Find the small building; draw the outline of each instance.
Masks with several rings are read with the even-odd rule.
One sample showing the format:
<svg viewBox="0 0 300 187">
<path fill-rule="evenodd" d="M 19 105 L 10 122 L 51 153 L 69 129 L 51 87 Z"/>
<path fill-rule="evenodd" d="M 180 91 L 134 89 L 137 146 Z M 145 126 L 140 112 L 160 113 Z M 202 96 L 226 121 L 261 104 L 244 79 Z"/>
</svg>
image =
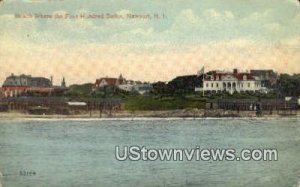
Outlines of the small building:
<svg viewBox="0 0 300 187">
<path fill-rule="evenodd" d="M 130 92 L 139 92 L 137 93 L 142 94 L 149 93 L 152 89 L 153 91 L 153 87 L 152 84 L 148 83 L 143 83 L 140 81 L 135 81 L 129 80 L 131 81 L 126 81 L 126 84 L 122 84 L 118 85 L 118 89 L 119 88 L 125 91 Z"/>
<path fill-rule="evenodd" d="M 135 91 L 134 90 L 134 86 L 137 84 L 133 83 L 129 83 L 128 81 L 128 83 L 120 85 L 117 87 L 120 88 L 122 90 L 129 92 Z"/>
<path fill-rule="evenodd" d="M 152 84 L 147 83 L 143 83 L 141 84 L 137 84 L 133 86 L 133 90 L 137 92 L 142 95 L 148 93 L 153 90 L 153 88 Z"/>
</svg>

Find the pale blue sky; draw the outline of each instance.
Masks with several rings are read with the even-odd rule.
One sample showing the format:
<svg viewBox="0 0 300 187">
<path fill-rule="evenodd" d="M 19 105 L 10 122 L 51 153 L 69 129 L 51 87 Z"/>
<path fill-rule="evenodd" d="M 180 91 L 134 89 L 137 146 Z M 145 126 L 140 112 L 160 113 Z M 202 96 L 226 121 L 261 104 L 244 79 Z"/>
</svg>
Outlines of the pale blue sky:
<svg viewBox="0 0 300 187">
<path fill-rule="evenodd" d="M 109 0 L 105 1 L 99 0 L 68 0 L 47 2 L 47 0 L 41 0 L 41 3 L 29 3 L 33 0 L 5 0 L 6 2 L 1 5 L 0 15 L 19 13 L 52 13 L 58 11 L 63 11 L 71 13 L 85 12 L 94 13 L 114 13 L 126 10 L 134 14 L 158 13 L 166 15 L 166 19 L 161 20 L 141 21 L 126 21 L 115 20 L 113 21 L 93 20 L 92 25 L 73 28 L 77 21 L 71 21 L 66 24 L 62 22 L 42 20 L 38 20 L 33 25 L 22 26 L 27 30 L 16 30 L 16 24 L 20 25 L 21 20 L 9 20 L 10 23 L 2 23 L 0 31 L 5 32 L 19 32 L 20 37 L 33 34 L 31 40 L 38 42 L 46 42 L 39 37 L 43 37 L 43 32 L 47 32 L 47 34 L 53 34 L 52 40 L 78 41 L 85 40 L 98 43 L 115 42 L 133 43 L 140 42 L 162 42 L 160 41 L 180 43 L 215 41 L 232 39 L 237 38 L 250 38 L 256 40 L 281 40 L 285 38 L 295 37 L 300 35 L 300 9 L 297 0 L 187 0 L 168 0 L 164 1 L 158 0 Z M 142 32 L 134 34 L 130 32 L 139 28 Z M 85 32 L 87 28 L 91 32 Z M 40 35 L 35 35 L 37 31 Z"/>
</svg>

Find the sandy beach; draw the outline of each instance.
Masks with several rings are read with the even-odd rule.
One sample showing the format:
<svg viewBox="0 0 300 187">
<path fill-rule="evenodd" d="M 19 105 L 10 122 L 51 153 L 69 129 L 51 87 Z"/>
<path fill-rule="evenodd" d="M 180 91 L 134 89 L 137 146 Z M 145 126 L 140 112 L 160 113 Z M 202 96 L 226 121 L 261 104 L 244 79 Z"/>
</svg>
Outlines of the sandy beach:
<svg viewBox="0 0 300 187">
<path fill-rule="evenodd" d="M 49 115 L 36 115 L 15 111 L 8 112 L 4 112 L 0 113 L 0 118 L 108 118 L 106 119 L 113 118 L 202 118 L 211 117 L 218 118 L 218 117 L 222 118 L 226 117 L 233 118 L 231 117 L 244 118 L 242 117 L 249 118 L 256 118 L 256 111 L 240 111 L 240 112 L 228 110 L 224 111 L 225 110 L 205 110 L 200 110 L 195 111 L 183 110 L 177 110 L 155 111 L 121 111 L 115 112 L 110 115 L 109 113 L 102 113 L 100 116 L 100 113 L 96 111 L 91 112 L 82 112 L 78 114 L 62 115 L 57 114 Z M 292 117 L 300 117 L 300 111 L 296 112 L 291 115 L 288 113 L 284 115 L 283 114 L 279 114 L 275 111 L 271 115 L 269 111 L 264 111 L 261 117 L 272 117 L 276 118 L 285 117 L 283 118 Z"/>
</svg>

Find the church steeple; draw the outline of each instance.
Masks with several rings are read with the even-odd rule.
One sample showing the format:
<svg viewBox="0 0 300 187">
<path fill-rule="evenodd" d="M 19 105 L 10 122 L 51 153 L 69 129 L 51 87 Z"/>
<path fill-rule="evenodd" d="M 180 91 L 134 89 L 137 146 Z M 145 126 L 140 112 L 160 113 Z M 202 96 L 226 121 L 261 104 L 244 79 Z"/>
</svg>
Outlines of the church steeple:
<svg viewBox="0 0 300 187">
<path fill-rule="evenodd" d="M 61 87 L 65 88 L 66 86 L 65 78 L 64 76 L 61 84 Z"/>
</svg>

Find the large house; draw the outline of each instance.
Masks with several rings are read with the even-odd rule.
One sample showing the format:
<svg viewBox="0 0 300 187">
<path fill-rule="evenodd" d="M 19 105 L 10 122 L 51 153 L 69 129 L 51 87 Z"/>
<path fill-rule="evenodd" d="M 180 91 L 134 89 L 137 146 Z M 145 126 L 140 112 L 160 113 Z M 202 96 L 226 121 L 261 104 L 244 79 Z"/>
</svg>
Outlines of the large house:
<svg viewBox="0 0 300 187">
<path fill-rule="evenodd" d="M 7 77 L 3 84 L 3 86 L 13 86 L 28 87 L 28 86 L 35 87 L 51 87 L 52 85 L 52 84 L 51 80 L 43 77 L 33 77 L 30 75 L 25 75 L 23 74 L 19 76 L 17 76 L 13 74 L 11 74 L 11 75 Z"/>
<path fill-rule="evenodd" d="M 202 88 L 195 88 L 195 91 L 201 91 L 208 92 L 213 93 L 224 92 L 222 91 L 229 92 L 231 95 L 235 92 L 241 93 L 242 92 L 258 92 L 265 91 L 264 87 L 262 87 L 261 82 L 261 81 L 258 77 L 254 76 L 250 73 L 246 72 L 240 72 L 239 73 L 237 69 L 234 69 L 233 72 L 213 71 L 210 72 L 204 75 L 203 86 Z"/>
<path fill-rule="evenodd" d="M 106 77 L 98 79 L 96 81 L 94 85 L 94 90 L 98 88 L 101 88 L 107 86 L 116 86 L 116 87 L 123 84 L 126 84 L 126 79 L 123 78 L 122 74 L 118 77 L 120 78 L 112 78 Z"/>
<path fill-rule="evenodd" d="M 65 86 L 65 83 L 64 79 L 63 78 L 63 83 L 64 85 L 61 87 L 54 87 L 52 83 L 52 77 L 51 80 L 43 77 L 33 77 L 30 75 L 25 75 L 23 74 L 19 76 L 12 74 L 11 75 L 7 77 L 2 86 L 2 93 L 3 91 L 5 97 L 11 97 L 18 96 L 30 93 L 39 93 L 48 94 L 56 92 L 59 92 L 63 90 Z"/>
<path fill-rule="evenodd" d="M 122 90 L 129 92 L 133 92 L 135 91 L 139 93 L 139 94 L 143 94 L 147 93 L 153 89 L 152 85 L 148 83 L 143 83 L 139 81 L 127 80 L 121 75 L 117 78 L 110 78 L 108 77 L 97 79 L 94 85 L 93 89 L 94 91 L 98 89 L 106 86 L 110 86 L 117 87 Z"/>
</svg>

